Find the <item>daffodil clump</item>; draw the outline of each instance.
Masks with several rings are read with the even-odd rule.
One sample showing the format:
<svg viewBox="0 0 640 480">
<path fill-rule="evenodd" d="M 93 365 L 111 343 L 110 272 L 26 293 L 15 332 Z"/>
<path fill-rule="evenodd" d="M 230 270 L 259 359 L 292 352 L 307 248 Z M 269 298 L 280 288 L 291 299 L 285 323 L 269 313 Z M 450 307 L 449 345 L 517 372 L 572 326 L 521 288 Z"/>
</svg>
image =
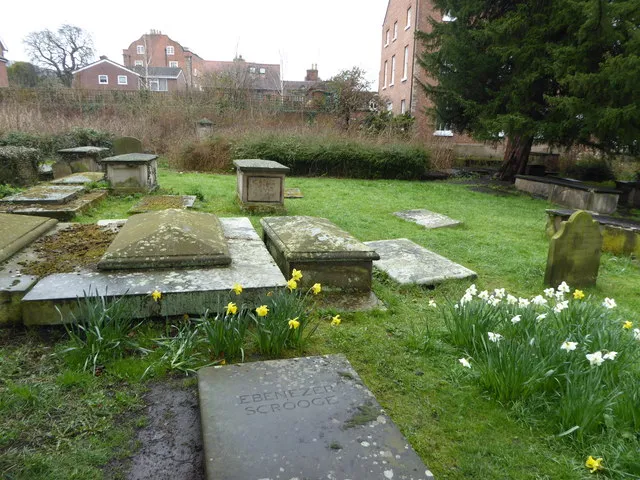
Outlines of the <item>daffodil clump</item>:
<svg viewBox="0 0 640 480">
<path fill-rule="evenodd" d="M 561 434 L 582 439 L 587 435 L 598 435 L 608 429 L 640 431 L 640 374 L 640 329 L 636 320 L 619 318 L 616 301 L 610 297 L 598 302 L 582 290 L 572 289 L 564 282 L 556 288 L 550 288 L 532 298 L 524 298 L 512 295 L 502 288 L 491 291 L 480 291 L 472 284 L 457 303 L 442 308 L 449 339 L 465 352 L 459 360 L 460 367 L 475 377 L 502 402 L 526 401 L 535 403 L 549 410 L 549 416 L 555 419 Z M 602 467 L 593 463 L 594 471 Z"/>
</svg>

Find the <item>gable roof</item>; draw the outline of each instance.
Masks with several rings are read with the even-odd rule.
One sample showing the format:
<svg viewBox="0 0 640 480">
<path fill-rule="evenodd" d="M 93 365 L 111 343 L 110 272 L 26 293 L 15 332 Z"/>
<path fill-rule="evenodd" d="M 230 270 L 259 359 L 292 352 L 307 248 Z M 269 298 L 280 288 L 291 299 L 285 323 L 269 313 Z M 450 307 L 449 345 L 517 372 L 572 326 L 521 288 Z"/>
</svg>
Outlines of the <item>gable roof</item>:
<svg viewBox="0 0 640 480">
<path fill-rule="evenodd" d="M 6 47 L 6 43 L 3 41 L 1 37 L 0 38 L 0 57 L 4 51 L 8 51 L 8 48 Z"/>
<path fill-rule="evenodd" d="M 136 66 L 131 68 L 142 77 L 146 75 L 148 70 L 148 76 L 151 78 L 168 78 L 175 79 L 179 77 L 183 72 L 181 68 L 175 67 L 154 67 L 150 66 L 145 68 L 144 66 Z"/>
<path fill-rule="evenodd" d="M 124 66 L 110 60 L 106 58 L 103 58 L 86 66 L 76 70 L 72 72 L 74 75 L 79 72 L 83 71 L 96 66 L 103 63 L 108 63 L 127 72 L 140 76 L 138 73 Z"/>
<path fill-rule="evenodd" d="M 242 60 L 236 60 L 234 61 L 204 61 L 204 68 L 206 72 L 217 73 L 236 72 L 249 74 L 251 79 L 251 90 L 279 90 L 281 86 L 280 64 L 270 64 L 249 62 Z M 264 73 L 260 73 L 260 69 L 264 69 Z"/>
</svg>

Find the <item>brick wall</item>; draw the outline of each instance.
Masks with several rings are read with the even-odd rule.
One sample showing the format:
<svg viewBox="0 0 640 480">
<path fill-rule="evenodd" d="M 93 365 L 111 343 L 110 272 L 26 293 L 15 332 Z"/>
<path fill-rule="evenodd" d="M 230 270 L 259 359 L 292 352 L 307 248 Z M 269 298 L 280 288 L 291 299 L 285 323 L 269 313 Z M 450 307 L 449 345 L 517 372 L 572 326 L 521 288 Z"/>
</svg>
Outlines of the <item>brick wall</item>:
<svg viewBox="0 0 640 480">
<path fill-rule="evenodd" d="M 0 87 L 6 87 L 9 85 L 8 80 L 6 62 L 7 62 L 5 58 L 4 57 L 4 51 L 2 47 L 2 43 L 0 41 Z"/>
<path fill-rule="evenodd" d="M 139 77 L 133 73 L 119 67 L 108 62 L 100 62 L 74 74 L 73 87 L 95 90 L 139 90 Z M 99 84 L 99 75 L 107 75 L 108 84 Z M 127 80 L 126 85 L 118 84 L 118 76 L 126 76 Z"/>
</svg>

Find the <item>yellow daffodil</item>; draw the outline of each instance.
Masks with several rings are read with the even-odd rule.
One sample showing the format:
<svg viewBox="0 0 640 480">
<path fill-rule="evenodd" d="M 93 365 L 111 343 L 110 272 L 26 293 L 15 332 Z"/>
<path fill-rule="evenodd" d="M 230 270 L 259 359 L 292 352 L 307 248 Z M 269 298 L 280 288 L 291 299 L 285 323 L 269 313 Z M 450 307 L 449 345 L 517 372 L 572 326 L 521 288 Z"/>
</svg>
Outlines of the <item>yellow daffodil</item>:
<svg viewBox="0 0 640 480">
<path fill-rule="evenodd" d="M 190 317 L 189 316 L 186 312 L 184 315 L 183 313 L 183 321 L 188 321 Z"/>
<path fill-rule="evenodd" d="M 603 459 L 601 458 L 594 459 L 592 456 L 589 456 L 585 463 L 586 468 L 590 469 L 592 474 L 593 473 L 594 473 L 598 470 L 603 470 L 604 468 L 602 465 Z"/>
<path fill-rule="evenodd" d="M 623 328 L 629 330 L 633 328 L 633 322 L 629 321 L 625 321 L 623 325 Z"/>
<path fill-rule="evenodd" d="M 162 295 L 161 291 L 155 290 L 150 294 L 155 302 L 157 302 L 161 299 Z"/>
<path fill-rule="evenodd" d="M 574 299 L 579 300 L 584 298 L 585 296 L 584 292 L 581 290 L 576 289 L 573 293 L 573 295 Z"/>
<path fill-rule="evenodd" d="M 232 290 L 237 294 L 235 295 L 239 295 L 242 293 L 243 289 L 243 288 L 240 284 L 236 283 L 235 283 L 232 288 Z"/>
<path fill-rule="evenodd" d="M 267 315 L 269 311 L 268 307 L 266 305 L 262 305 L 258 307 L 255 310 L 258 315 L 258 316 L 263 317 Z"/>
<path fill-rule="evenodd" d="M 292 271 L 292 279 L 296 281 L 298 281 L 302 279 L 303 275 L 301 271 L 294 268 Z"/>
<path fill-rule="evenodd" d="M 227 360 L 223 359 L 219 362 L 219 365 L 226 365 L 226 361 Z"/>
<path fill-rule="evenodd" d="M 332 316 L 331 324 L 332 326 L 336 326 L 340 325 L 341 321 L 340 315 L 339 314 L 333 317 Z"/>
<path fill-rule="evenodd" d="M 299 317 L 296 317 L 296 318 L 289 320 L 288 324 L 290 329 L 295 329 L 299 328 L 300 324 L 300 323 L 298 320 Z"/>
<path fill-rule="evenodd" d="M 311 291 L 312 291 L 314 295 L 316 295 L 320 293 L 322 289 L 320 283 L 316 283 L 311 287 Z"/>
<path fill-rule="evenodd" d="M 272 297 L 273 295 L 273 291 L 269 291 L 267 294 L 268 297 Z"/>
<path fill-rule="evenodd" d="M 297 288 L 297 283 L 295 279 L 293 278 L 292 278 L 287 282 L 287 286 L 291 292 Z"/>
<path fill-rule="evenodd" d="M 232 315 L 236 314 L 238 310 L 238 308 L 236 304 L 232 302 L 229 302 L 226 308 L 227 315 L 231 314 Z"/>
</svg>

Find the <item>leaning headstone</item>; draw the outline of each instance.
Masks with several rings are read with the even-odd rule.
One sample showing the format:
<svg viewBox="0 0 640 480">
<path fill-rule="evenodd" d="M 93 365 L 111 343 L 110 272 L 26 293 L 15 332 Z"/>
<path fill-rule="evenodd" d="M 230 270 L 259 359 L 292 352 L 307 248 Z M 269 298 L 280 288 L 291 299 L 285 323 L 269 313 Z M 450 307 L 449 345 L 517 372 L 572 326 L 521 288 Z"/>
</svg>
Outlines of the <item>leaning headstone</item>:
<svg viewBox="0 0 640 480">
<path fill-rule="evenodd" d="M 393 422 L 386 414 L 343 355 L 320 356 L 202 368 L 198 373 L 198 382 L 206 476 L 210 480 L 280 479 L 284 480 L 323 479 L 399 479 L 432 480 L 433 476 Z"/>
<path fill-rule="evenodd" d="M 105 270 L 136 269 L 154 268 L 227 266 L 232 262 L 222 226 L 218 218 L 212 214 L 173 209 L 136 215 L 130 218 L 116 237 L 98 264 L 98 269 Z"/>
<path fill-rule="evenodd" d="M 394 215 L 405 220 L 410 221 L 429 229 L 444 227 L 455 226 L 461 224 L 461 222 L 450 218 L 444 215 L 422 209 L 417 209 L 413 210 L 395 212 Z"/>
<path fill-rule="evenodd" d="M 131 153 L 142 153 L 142 144 L 140 140 L 134 137 L 126 137 L 120 137 L 113 140 L 112 147 L 114 155 L 121 155 Z"/>
<path fill-rule="evenodd" d="M 432 286 L 447 280 L 473 278 L 477 276 L 475 272 L 429 250 L 405 238 L 400 239 L 363 242 L 375 250 L 380 256 L 380 260 L 374 261 L 374 267 L 385 272 L 394 280 L 402 285 L 413 284 Z"/>
<path fill-rule="evenodd" d="M 0 184 L 8 184 L 18 186 L 28 186 L 36 184 L 39 178 L 38 164 L 40 159 L 40 152 L 36 149 L 17 146 L 0 147 Z"/>
<path fill-rule="evenodd" d="M 600 263 L 602 243 L 602 236 L 598 222 L 594 221 L 590 213 L 579 210 L 572 214 L 568 221 L 562 223 L 557 233 L 551 238 L 549 248 L 545 277 L 545 284 L 556 287 L 564 281 L 573 286 L 595 286 Z"/>
</svg>

